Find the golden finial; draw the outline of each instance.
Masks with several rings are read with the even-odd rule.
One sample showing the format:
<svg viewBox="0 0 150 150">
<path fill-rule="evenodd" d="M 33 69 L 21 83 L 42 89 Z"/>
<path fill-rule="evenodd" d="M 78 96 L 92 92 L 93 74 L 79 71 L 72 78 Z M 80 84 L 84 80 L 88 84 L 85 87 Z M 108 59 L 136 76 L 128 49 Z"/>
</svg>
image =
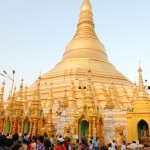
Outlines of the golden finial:
<svg viewBox="0 0 150 150">
<path fill-rule="evenodd" d="M 92 7 L 89 0 L 83 0 L 82 6 L 81 7 L 81 11 L 92 11 Z"/>
<path fill-rule="evenodd" d="M 81 8 L 79 20 L 78 25 L 78 27 L 83 24 L 87 24 L 88 26 L 87 28 L 86 26 L 87 29 L 91 29 L 91 28 L 91 24 L 94 28 L 93 16 L 92 11 L 92 7 L 89 0 L 83 0 L 83 2 Z M 92 32 L 95 34 L 94 29 Z M 84 32 L 85 28 L 84 26 L 83 30 Z M 91 32 L 91 30 L 90 30 L 90 34 Z"/>
</svg>

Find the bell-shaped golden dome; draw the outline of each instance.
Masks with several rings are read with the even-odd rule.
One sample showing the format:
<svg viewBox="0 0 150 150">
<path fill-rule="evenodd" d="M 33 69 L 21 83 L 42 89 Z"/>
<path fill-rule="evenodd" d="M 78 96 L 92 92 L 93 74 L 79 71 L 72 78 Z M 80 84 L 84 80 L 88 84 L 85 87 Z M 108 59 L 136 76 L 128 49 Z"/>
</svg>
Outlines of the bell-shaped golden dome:
<svg viewBox="0 0 150 150">
<path fill-rule="evenodd" d="M 113 83 L 115 85 L 122 85 L 129 86 L 133 84 L 123 75 L 109 62 L 108 57 L 106 53 L 106 51 L 103 45 L 98 38 L 95 32 L 94 25 L 92 10 L 92 8 L 89 0 L 83 0 L 83 2 L 81 8 L 79 19 L 77 26 L 77 30 L 73 38 L 69 43 L 66 48 L 61 61 L 51 70 L 45 74 L 41 76 L 41 91 L 43 94 L 43 99 L 47 100 L 46 99 L 47 97 L 46 93 L 48 93 L 48 87 L 45 83 L 51 82 L 51 80 L 54 84 L 54 98 L 61 98 L 64 94 L 64 88 L 66 85 L 66 83 L 70 83 L 70 80 L 76 82 L 77 78 L 80 81 L 86 80 L 87 78 L 89 67 L 91 71 L 92 82 L 99 83 L 109 84 Z M 31 86 L 31 92 L 33 87 L 34 86 Z"/>
<path fill-rule="evenodd" d="M 71 41 L 67 46 L 66 48 L 62 59 L 61 62 L 56 65 L 55 68 L 50 71 L 43 76 L 45 78 L 50 78 L 53 76 L 55 81 L 56 74 L 59 76 L 63 76 L 65 71 L 65 70 L 72 69 L 72 72 L 76 73 L 77 78 L 80 79 L 84 79 L 85 77 L 83 74 L 87 75 L 87 72 L 89 68 L 89 61 L 90 63 L 90 68 L 92 72 L 92 79 L 99 82 L 108 83 L 113 83 L 125 85 L 131 85 L 131 82 L 123 75 L 109 62 L 105 49 L 103 45 L 98 38 L 95 32 L 93 19 L 92 8 L 89 0 L 83 0 L 83 2 L 81 8 L 80 15 L 77 27 L 77 31 L 75 35 Z"/>
</svg>

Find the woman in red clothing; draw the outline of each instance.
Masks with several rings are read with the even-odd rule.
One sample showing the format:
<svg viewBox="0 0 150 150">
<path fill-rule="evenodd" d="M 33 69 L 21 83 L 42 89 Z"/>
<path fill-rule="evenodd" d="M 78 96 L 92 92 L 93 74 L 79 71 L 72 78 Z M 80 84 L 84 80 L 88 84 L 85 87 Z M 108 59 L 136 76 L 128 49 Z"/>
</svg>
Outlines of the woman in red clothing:
<svg viewBox="0 0 150 150">
<path fill-rule="evenodd" d="M 63 138 L 59 138 L 57 142 L 58 146 L 56 146 L 56 150 L 66 150 L 66 147 L 64 145 L 64 139 Z"/>
</svg>

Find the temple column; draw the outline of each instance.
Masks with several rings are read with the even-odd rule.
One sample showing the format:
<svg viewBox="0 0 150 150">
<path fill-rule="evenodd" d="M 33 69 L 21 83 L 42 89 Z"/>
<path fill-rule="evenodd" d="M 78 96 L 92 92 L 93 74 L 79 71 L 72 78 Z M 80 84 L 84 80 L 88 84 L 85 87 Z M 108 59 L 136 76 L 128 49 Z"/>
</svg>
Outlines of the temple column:
<svg viewBox="0 0 150 150">
<path fill-rule="evenodd" d="M 33 122 L 30 122 L 30 124 L 29 135 L 31 135 L 32 131 Z"/>
<path fill-rule="evenodd" d="M 3 125 L 3 120 L 1 118 L 0 123 L 0 131 L 2 131 Z"/>
<path fill-rule="evenodd" d="M 76 135 L 79 135 L 79 125 L 78 121 L 75 121 L 76 131 Z"/>
<path fill-rule="evenodd" d="M 11 120 L 10 125 L 10 135 L 12 132 L 13 122 Z"/>
<path fill-rule="evenodd" d="M 6 119 L 4 122 L 3 133 L 5 133 L 6 127 Z"/>
<path fill-rule="evenodd" d="M 95 118 L 93 118 L 93 122 L 92 131 L 92 136 L 95 137 L 96 137 L 96 133 L 97 135 L 96 131 L 97 133 L 95 122 Z"/>
<path fill-rule="evenodd" d="M 89 136 L 88 134 L 89 138 L 91 137 L 92 129 L 92 123 L 93 122 L 89 121 Z"/>
<path fill-rule="evenodd" d="M 24 121 L 22 121 L 21 130 L 22 135 L 24 132 Z"/>
<path fill-rule="evenodd" d="M 99 132 L 99 123 L 96 123 L 97 136 L 99 137 L 100 133 Z"/>
</svg>

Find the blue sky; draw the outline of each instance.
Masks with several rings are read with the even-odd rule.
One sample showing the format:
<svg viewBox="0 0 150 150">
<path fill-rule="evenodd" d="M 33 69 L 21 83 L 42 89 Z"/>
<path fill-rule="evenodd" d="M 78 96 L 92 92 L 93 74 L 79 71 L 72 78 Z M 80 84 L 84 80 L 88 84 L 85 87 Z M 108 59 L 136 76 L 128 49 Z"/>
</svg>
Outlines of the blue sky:
<svg viewBox="0 0 150 150">
<path fill-rule="evenodd" d="M 61 59 L 66 46 L 72 38 L 75 33 L 79 15 L 82 0 L 43 0 L 45 1 L 37 0 L 0 0 L 0 72 L 6 70 L 11 75 L 14 68 L 16 71 L 15 78 L 15 82 L 18 86 L 22 77 L 24 78 L 26 84 L 31 85 L 40 73 L 45 73 L 54 67 Z M 143 75 L 144 79 L 150 80 L 150 69 L 149 65 L 150 51 L 150 0 L 91 0 L 93 11 L 96 32 L 99 38 L 104 45 L 110 62 L 114 64 L 118 70 L 134 82 L 138 76 L 137 72 L 139 61 L 141 62 L 141 66 L 143 70 Z M 11 81 L 6 79 L 7 91 L 11 89 Z M 4 78 L 0 75 L 0 83 Z"/>
</svg>

